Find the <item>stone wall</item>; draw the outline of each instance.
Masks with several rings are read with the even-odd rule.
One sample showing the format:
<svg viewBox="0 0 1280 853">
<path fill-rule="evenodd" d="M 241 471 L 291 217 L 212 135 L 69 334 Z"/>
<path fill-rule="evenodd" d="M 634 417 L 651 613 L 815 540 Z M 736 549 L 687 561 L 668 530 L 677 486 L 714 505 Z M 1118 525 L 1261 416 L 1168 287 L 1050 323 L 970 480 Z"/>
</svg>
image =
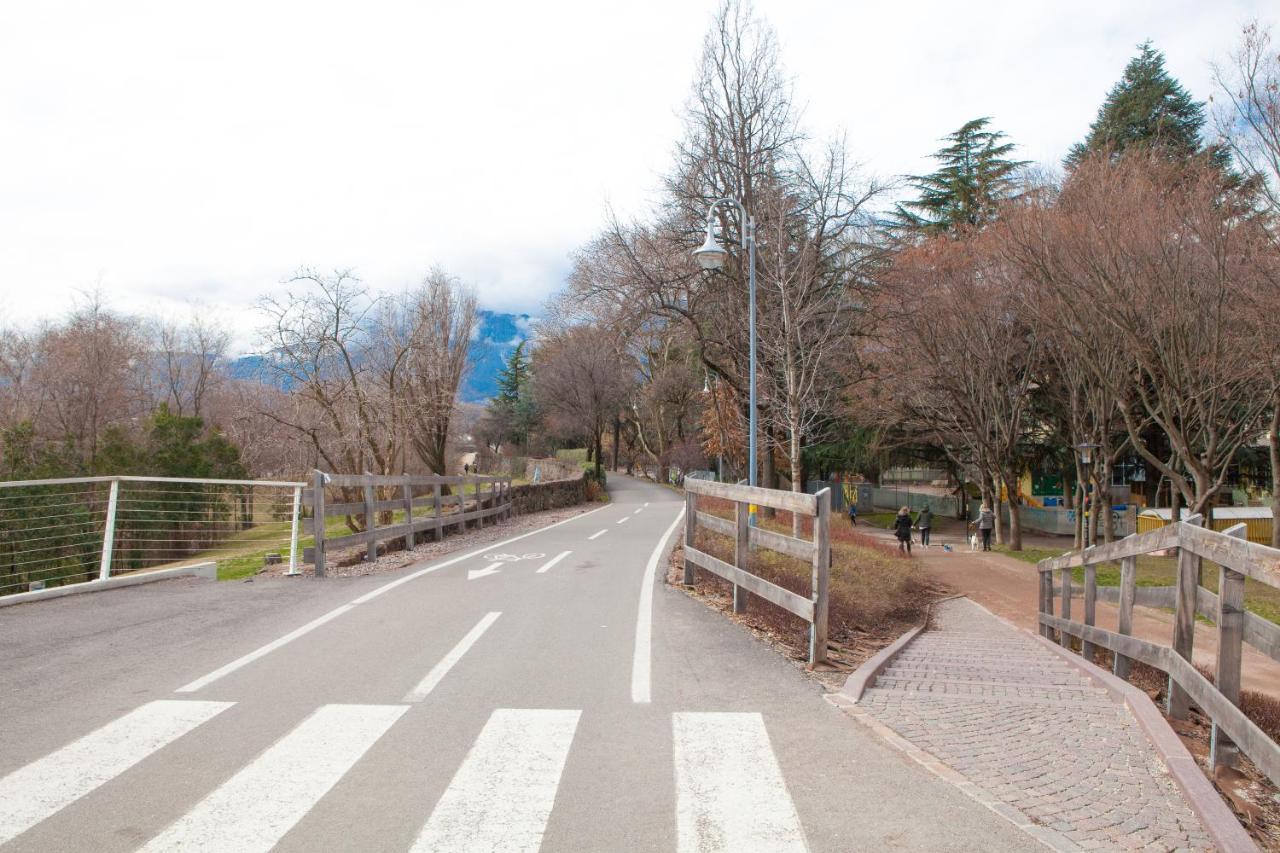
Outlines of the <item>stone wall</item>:
<svg viewBox="0 0 1280 853">
<path fill-rule="evenodd" d="M 515 514 L 524 514 L 585 503 L 587 499 L 587 485 L 584 471 L 578 470 L 576 477 L 512 486 L 513 510 Z M 547 476 L 544 468 L 543 476 Z"/>
</svg>

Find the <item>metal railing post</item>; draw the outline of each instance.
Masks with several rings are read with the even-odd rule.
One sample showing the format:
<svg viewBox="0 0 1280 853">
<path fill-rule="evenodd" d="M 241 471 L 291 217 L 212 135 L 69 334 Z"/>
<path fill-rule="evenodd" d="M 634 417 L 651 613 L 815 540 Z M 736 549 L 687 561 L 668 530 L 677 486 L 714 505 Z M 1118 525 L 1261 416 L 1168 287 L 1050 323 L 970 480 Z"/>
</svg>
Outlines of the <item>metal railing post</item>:
<svg viewBox="0 0 1280 853">
<path fill-rule="evenodd" d="M 302 486 L 295 486 L 293 492 L 293 503 L 290 541 L 289 568 L 287 574 L 291 576 L 299 574 L 298 565 L 298 552 L 302 491 Z"/>
<path fill-rule="evenodd" d="M 120 481 L 114 478 L 110 483 L 109 498 L 104 527 L 102 552 L 101 557 L 99 575 L 99 580 L 105 580 L 110 577 L 115 534 L 115 528 Z"/>
</svg>

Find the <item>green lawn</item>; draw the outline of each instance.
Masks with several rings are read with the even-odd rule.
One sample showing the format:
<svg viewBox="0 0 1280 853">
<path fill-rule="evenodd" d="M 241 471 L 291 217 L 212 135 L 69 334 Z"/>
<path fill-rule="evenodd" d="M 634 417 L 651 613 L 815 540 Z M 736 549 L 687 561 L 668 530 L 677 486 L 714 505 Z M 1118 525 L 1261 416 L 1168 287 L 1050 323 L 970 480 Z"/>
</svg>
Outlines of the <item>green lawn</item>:
<svg viewBox="0 0 1280 853">
<path fill-rule="evenodd" d="M 1136 585 L 1141 586 L 1161 587 L 1176 585 L 1176 560 L 1172 557 L 1160 557 L 1142 555 L 1137 558 Z M 1280 622 L 1280 590 L 1247 578 L 1246 583 L 1246 609 L 1273 622 Z M 1062 555 L 1062 550 L 1029 548 L 1019 552 L 1010 551 L 1007 546 L 997 545 L 994 549 L 1011 557 L 1034 564 L 1043 559 Z M 1120 585 L 1120 566 L 1118 562 L 1099 564 L 1096 569 L 1098 585 L 1116 587 Z M 1218 587 L 1219 569 L 1217 565 L 1206 560 L 1203 564 L 1203 586 L 1216 594 Z M 1083 583 L 1084 568 L 1076 568 L 1072 574 L 1076 582 Z"/>
<path fill-rule="evenodd" d="M 897 514 L 893 512 L 874 512 L 876 513 L 862 514 L 858 514 L 858 522 L 868 524 L 872 526 L 884 529 L 892 529 Z"/>
</svg>

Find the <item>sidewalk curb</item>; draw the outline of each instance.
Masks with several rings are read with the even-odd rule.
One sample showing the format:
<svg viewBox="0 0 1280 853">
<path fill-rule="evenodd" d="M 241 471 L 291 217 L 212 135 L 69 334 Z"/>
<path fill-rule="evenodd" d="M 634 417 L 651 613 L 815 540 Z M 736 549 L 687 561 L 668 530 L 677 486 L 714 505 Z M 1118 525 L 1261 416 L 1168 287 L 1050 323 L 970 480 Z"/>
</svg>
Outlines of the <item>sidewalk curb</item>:
<svg viewBox="0 0 1280 853">
<path fill-rule="evenodd" d="M 1039 643 L 1073 665 L 1110 693 L 1116 701 L 1128 709 L 1166 767 L 1170 775 L 1221 851 L 1257 851 L 1257 847 L 1150 698 L 1145 692 L 1079 656 L 1032 632 L 1024 631 Z"/>
<path fill-rule="evenodd" d="M 950 595 L 930 602 L 926 609 L 925 621 L 921 624 L 910 629 L 886 647 L 867 660 L 851 673 L 840 690 L 828 696 L 833 703 L 845 708 L 845 703 L 851 704 L 858 702 L 866 690 L 874 686 L 876 678 L 888 665 L 892 659 L 926 629 L 932 616 L 933 607 L 943 602 L 964 597 L 963 595 Z"/>
<path fill-rule="evenodd" d="M 188 576 L 202 577 L 213 580 L 217 579 L 217 565 L 214 561 L 187 566 L 142 573 L 121 575 L 102 580 L 95 580 L 9 595 L 0 597 L 0 607 L 3 607 L 78 594 L 95 592 Z"/>
</svg>

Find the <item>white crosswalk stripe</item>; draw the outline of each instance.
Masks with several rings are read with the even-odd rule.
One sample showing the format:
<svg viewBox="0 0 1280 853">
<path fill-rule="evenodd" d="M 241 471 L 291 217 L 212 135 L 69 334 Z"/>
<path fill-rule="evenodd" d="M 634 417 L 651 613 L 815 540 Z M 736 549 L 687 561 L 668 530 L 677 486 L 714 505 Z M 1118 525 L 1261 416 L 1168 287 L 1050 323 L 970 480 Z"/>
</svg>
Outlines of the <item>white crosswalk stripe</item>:
<svg viewBox="0 0 1280 853">
<path fill-rule="evenodd" d="M 408 709 L 405 705 L 324 705 L 145 846 L 144 851 L 225 851 L 239 853 L 270 850 Z"/>
<path fill-rule="evenodd" d="M 161 700 L 148 703 L 56 751 L 0 779 L 0 845 L 13 838 L 124 772 L 153 753 L 230 707 L 233 702 Z"/>
<path fill-rule="evenodd" d="M 437 804 L 413 846 L 415 853 L 430 851 L 508 853 L 538 850 L 554 803 L 561 776 L 581 712 L 577 710 L 535 710 L 503 709 L 495 710 Z"/>
<path fill-rule="evenodd" d="M 756 713 L 686 713 L 673 713 L 674 752 L 676 776 L 678 851 L 682 853 L 749 850 L 758 853 L 793 853 L 807 850 L 800 822 L 772 748 L 762 716 Z"/>
</svg>

